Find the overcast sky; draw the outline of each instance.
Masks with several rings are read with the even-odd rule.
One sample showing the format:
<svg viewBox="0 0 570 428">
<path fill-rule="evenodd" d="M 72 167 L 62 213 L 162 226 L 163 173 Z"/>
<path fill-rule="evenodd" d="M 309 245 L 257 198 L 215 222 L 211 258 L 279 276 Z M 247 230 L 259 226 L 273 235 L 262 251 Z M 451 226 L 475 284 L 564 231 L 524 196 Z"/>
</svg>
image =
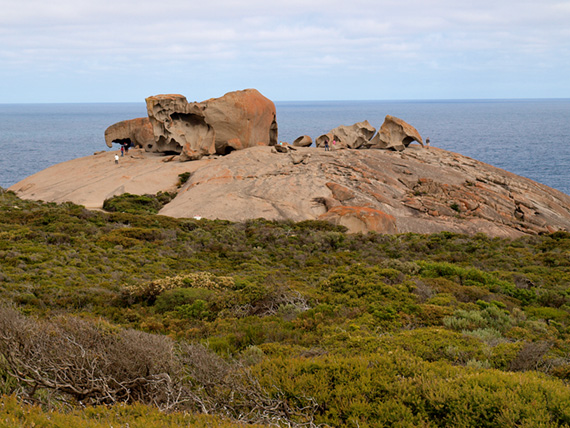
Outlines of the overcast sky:
<svg viewBox="0 0 570 428">
<path fill-rule="evenodd" d="M 0 103 L 25 102 L 142 102 L 145 97 L 161 93 L 182 93 L 191 101 L 220 96 L 232 90 L 256 88 L 273 100 L 381 100 L 501 98 L 570 98 L 570 1 L 530 0 L 141 0 L 0 0 Z"/>
</svg>

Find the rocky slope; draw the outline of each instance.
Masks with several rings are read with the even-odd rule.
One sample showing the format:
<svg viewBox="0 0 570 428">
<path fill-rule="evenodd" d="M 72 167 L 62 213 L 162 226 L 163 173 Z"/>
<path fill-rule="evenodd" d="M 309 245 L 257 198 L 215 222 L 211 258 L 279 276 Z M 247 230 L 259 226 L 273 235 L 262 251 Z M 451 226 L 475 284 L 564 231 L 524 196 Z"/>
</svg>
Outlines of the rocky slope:
<svg viewBox="0 0 570 428">
<path fill-rule="evenodd" d="M 191 162 L 175 162 L 176 158 L 161 156 L 139 150 L 131 151 L 116 165 L 113 160 L 114 152 L 106 152 L 56 165 L 25 179 L 10 188 L 23 198 L 57 202 L 70 201 L 92 208 L 100 208 L 107 197 L 126 192 L 140 194 L 174 190 L 181 172 L 191 172 L 191 177 L 171 202 L 163 208 L 160 214 L 181 218 L 198 216 L 206 218 L 239 221 L 260 217 L 278 220 L 292 220 L 321 219 L 346 226 L 353 232 L 373 231 L 391 233 L 411 232 L 428 233 L 446 230 L 471 234 L 481 232 L 494 236 L 516 236 L 570 229 L 570 196 L 538 183 L 458 154 L 434 148 L 427 149 L 412 145 L 403 151 L 341 149 L 330 151 L 312 147 L 254 147 L 218 157 L 214 156 Z"/>
</svg>

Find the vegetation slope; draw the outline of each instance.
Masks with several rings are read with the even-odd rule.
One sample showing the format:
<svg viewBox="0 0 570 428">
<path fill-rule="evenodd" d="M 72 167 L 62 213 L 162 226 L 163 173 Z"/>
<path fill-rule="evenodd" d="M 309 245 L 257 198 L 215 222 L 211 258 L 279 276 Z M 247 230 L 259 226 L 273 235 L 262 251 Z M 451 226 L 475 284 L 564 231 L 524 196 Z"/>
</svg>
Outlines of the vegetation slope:
<svg viewBox="0 0 570 428">
<path fill-rule="evenodd" d="M 94 212 L 72 204 L 48 204 L 18 199 L 13 193 L 0 190 L 0 393 L 0 426 L 85 426 L 233 426 L 256 423 L 262 426 L 419 427 L 566 427 L 570 426 L 570 234 L 562 232 L 513 240 L 446 233 L 419 235 L 346 234 L 343 229 L 323 222 L 271 222 L 259 219 L 240 224 L 218 221 L 170 218 L 144 212 L 149 200 L 124 199 L 120 212 Z"/>
</svg>

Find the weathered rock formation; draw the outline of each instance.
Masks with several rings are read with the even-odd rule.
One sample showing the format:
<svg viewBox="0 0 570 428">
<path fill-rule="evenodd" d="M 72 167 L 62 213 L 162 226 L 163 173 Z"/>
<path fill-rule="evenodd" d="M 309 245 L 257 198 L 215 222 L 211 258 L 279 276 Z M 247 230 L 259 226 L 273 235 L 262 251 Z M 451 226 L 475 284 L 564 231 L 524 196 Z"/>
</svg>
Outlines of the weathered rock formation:
<svg viewBox="0 0 570 428">
<path fill-rule="evenodd" d="M 203 155 L 215 154 L 215 132 L 212 126 L 206 122 L 203 111 L 204 107 L 196 103 L 189 104 L 184 96 L 175 94 L 159 95 L 146 98 L 147 111 L 154 135 L 154 144 L 145 147 L 146 151 L 165 153 L 180 153 L 180 160 L 191 160 L 200 159 Z"/>
<path fill-rule="evenodd" d="M 316 147 L 322 147 L 327 143 L 332 150 L 345 148 L 354 149 L 381 149 L 402 151 L 409 146 L 411 142 L 416 141 L 423 147 L 423 141 L 417 130 L 403 120 L 389 115 L 387 115 L 378 133 L 376 133 L 376 129 L 370 125 L 368 121 L 360 122 L 350 126 L 340 126 L 317 138 L 316 143 Z"/>
<path fill-rule="evenodd" d="M 134 147 L 147 147 L 147 145 L 154 143 L 154 136 L 151 124 L 148 118 L 135 118 L 137 119 L 125 120 L 117 123 L 107 128 L 105 132 L 105 140 L 108 147 L 112 148 L 113 143 L 124 144 Z"/>
<path fill-rule="evenodd" d="M 26 179 L 9 188 L 24 198 L 57 202 L 71 201 L 93 208 L 101 207 L 105 198 L 125 192 L 140 194 L 175 190 L 179 173 L 191 172 L 190 178 L 179 190 L 178 194 L 159 214 L 175 217 L 220 219 L 239 221 L 261 217 L 274 220 L 293 220 L 322 219 L 347 226 L 353 232 L 375 231 L 382 233 L 408 232 L 427 233 L 446 231 L 472 234 L 482 232 L 492 236 L 512 237 L 570 229 L 570 196 L 535 182 L 458 154 L 435 148 L 427 150 L 413 144 L 403 152 L 387 150 L 351 150 L 325 151 L 321 148 L 283 146 L 285 153 L 272 152 L 272 147 L 253 147 L 216 158 L 206 158 L 193 162 L 163 162 L 164 157 L 138 150 L 131 152 L 115 165 L 112 151 L 55 165 Z"/>
<path fill-rule="evenodd" d="M 366 145 L 374 135 L 376 133 L 376 129 L 371 126 L 369 122 L 367 120 L 348 126 L 342 125 L 317 138 L 316 143 L 316 147 L 323 147 L 326 141 L 334 149 L 344 148 L 357 149 Z M 334 148 L 332 146 L 334 141 Z"/>
<path fill-rule="evenodd" d="M 145 147 L 149 151 L 166 153 L 171 152 L 182 154 L 180 160 L 195 160 L 210 154 L 226 154 L 234 150 L 238 150 L 258 145 L 275 145 L 277 141 L 277 131 L 276 112 L 274 104 L 253 88 L 229 93 L 219 98 L 215 98 L 200 102 L 188 103 L 183 95 L 157 95 L 146 99 L 148 113 L 155 139 L 154 145 Z"/>
<path fill-rule="evenodd" d="M 424 146 L 422 138 L 416 129 L 401 119 L 388 115 L 387 115 L 378 133 L 374 136 L 370 142 L 369 148 L 382 149 L 388 149 L 400 151 L 409 146 L 414 141 L 420 143 L 422 147 Z"/>
<path fill-rule="evenodd" d="M 275 104 L 254 89 L 226 93 L 223 97 L 189 103 L 183 95 L 174 94 L 150 96 L 146 100 L 148 117 L 119 122 L 109 127 L 105 132 L 106 145 L 111 148 L 113 143 L 131 142 L 134 146 L 140 146 L 148 152 L 171 154 L 180 154 L 179 160 L 196 160 L 205 155 L 218 154 L 226 154 L 232 151 L 260 145 L 276 145 L 278 133 Z"/>
</svg>

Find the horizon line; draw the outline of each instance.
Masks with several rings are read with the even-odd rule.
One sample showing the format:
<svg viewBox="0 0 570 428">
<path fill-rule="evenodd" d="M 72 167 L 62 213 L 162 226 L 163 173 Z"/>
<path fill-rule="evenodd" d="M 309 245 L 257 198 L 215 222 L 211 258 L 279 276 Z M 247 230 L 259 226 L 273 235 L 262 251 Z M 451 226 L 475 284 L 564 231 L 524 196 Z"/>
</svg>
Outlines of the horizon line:
<svg viewBox="0 0 570 428">
<path fill-rule="evenodd" d="M 404 99 L 317 99 L 311 100 L 307 99 L 289 100 L 270 100 L 275 103 L 312 103 L 347 102 L 479 102 L 502 101 L 523 101 L 570 100 L 570 97 L 524 97 L 519 98 L 424 98 L 412 99 L 414 98 Z M 133 104 L 144 103 L 144 101 L 58 101 L 54 102 L 50 101 L 22 102 L 0 102 L 0 105 L 13 105 L 66 104 Z"/>
</svg>

